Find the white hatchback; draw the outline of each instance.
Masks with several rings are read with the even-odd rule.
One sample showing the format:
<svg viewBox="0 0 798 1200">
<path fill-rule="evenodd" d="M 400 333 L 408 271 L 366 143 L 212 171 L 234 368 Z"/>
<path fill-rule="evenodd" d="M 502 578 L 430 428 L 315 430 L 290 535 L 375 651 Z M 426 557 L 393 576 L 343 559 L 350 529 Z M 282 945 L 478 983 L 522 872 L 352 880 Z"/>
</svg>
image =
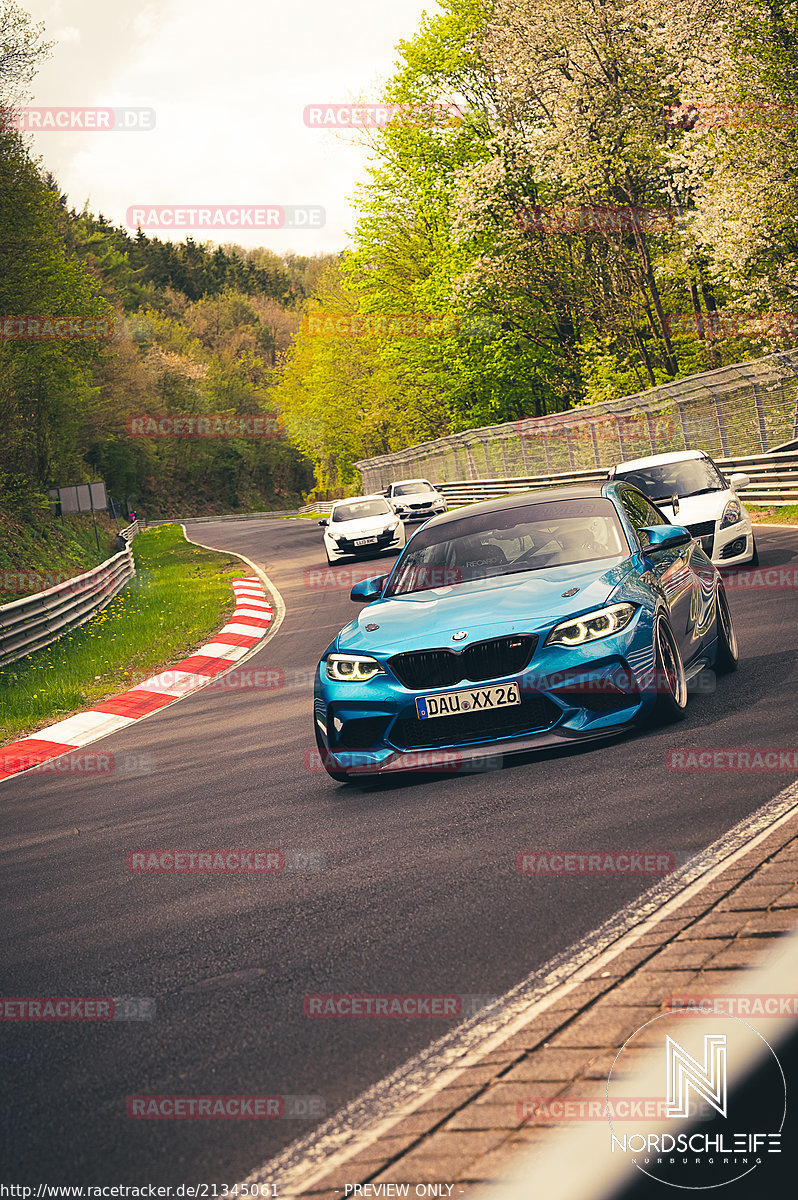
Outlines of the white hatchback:
<svg viewBox="0 0 798 1200">
<path fill-rule="evenodd" d="M 324 540 L 327 562 L 331 564 L 345 558 L 362 558 L 385 552 L 399 552 L 405 545 L 404 524 L 382 494 L 341 499 L 333 503 L 329 520 L 323 520 L 318 523 L 325 527 Z"/>
<path fill-rule="evenodd" d="M 684 526 L 699 540 L 705 552 L 719 568 L 759 562 L 750 516 L 736 492 L 749 485 L 749 477 L 743 473 L 734 473 L 727 482 L 719 468 L 704 451 L 696 450 L 657 455 L 619 463 L 610 470 L 608 477 L 633 483 L 651 500 L 672 523 Z"/>
</svg>

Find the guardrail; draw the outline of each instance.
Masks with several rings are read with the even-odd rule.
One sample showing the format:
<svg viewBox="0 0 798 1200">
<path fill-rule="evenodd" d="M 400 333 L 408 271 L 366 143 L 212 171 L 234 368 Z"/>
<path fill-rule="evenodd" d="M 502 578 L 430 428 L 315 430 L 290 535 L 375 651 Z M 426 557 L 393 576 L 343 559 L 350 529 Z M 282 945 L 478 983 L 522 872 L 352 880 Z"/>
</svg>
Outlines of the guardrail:
<svg viewBox="0 0 798 1200">
<path fill-rule="evenodd" d="M 129 545 L 130 541 L 141 531 L 141 528 L 138 519 L 130 525 L 121 530 L 117 535 L 117 544 L 120 549 L 124 549 L 124 545 Z"/>
<path fill-rule="evenodd" d="M 253 513 L 223 514 L 208 516 L 183 516 L 147 521 L 148 527 L 152 527 L 167 524 L 202 523 L 211 523 L 221 521 L 246 520 L 257 520 L 299 516 L 312 513 L 320 513 L 328 515 L 331 508 L 331 501 L 311 504 L 292 510 L 273 510 Z"/>
<path fill-rule="evenodd" d="M 751 484 L 740 492 L 743 499 L 753 504 L 798 504 L 798 452 L 745 456 L 715 460 L 726 475 L 740 471 L 749 475 Z M 554 486 L 578 485 L 604 481 L 607 477 L 607 469 L 602 469 L 494 479 L 481 479 L 439 484 L 439 489 L 446 499 L 456 504 L 466 504 L 497 497 Z"/>
<path fill-rule="evenodd" d="M 129 543 L 138 531 L 138 523 L 134 522 L 118 535 L 126 544 L 125 548 L 95 568 L 66 580 L 46 590 L 37 592 L 0 607 L 0 666 L 15 661 L 54 642 L 64 634 L 89 620 L 104 608 L 135 574 L 135 565 Z"/>
</svg>

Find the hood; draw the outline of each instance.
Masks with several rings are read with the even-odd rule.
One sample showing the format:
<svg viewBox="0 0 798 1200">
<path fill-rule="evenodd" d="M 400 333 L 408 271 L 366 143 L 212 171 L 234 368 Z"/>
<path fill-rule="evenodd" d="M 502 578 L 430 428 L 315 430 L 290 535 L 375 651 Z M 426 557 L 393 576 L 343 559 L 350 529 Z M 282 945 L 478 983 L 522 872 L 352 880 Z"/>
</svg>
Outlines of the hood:
<svg viewBox="0 0 798 1200">
<path fill-rule="evenodd" d="M 599 565 L 581 563 L 481 580 L 378 600 L 364 607 L 358 617 L 341 631 L 338 640 L 339 651 L 394 653 L 401 649 L 424 649 L 448 645 L 454 632 L 465 629 L 470 636 L 461 646 L 492 637 L 524 632 L 539 632 L 569 617 L 602 606 L 617 588 L 630 566 L 629 558 L 606 559 Z M 380 629 L 368 632 L 365 626 L 376 623 Z M 566 597 L 561 593 L 579 588 L 576 594 Z"/>
<path fill-rule="evenodd" d="M 680 525 L 694 524 L 719 519 L 726 505 L 733 495 L 728 489 L 689 497 L 679 497 L 679 511 L 674 516 L 673 509 L 669 503 L 659 503 L 658 506 L 662 512 L 673 524 Z"/>
<path fill-rule="evenodd" d="M 392 498 L 394 502 L 401 503 L 416 503 L 434 500 L 440 498 L 440 493 L 433 491 L 426 491 L 415 492 L 407 494 L 395 494 Z"/>
<path fill-rule="evenodd" d="M 377 516 L 353 519 L 346 521 L 337 521 L 327 526 L 327 532 L 349 538 L 379 532 L 395 521 L 395 513 L 387 512 Z"/>
</svg>

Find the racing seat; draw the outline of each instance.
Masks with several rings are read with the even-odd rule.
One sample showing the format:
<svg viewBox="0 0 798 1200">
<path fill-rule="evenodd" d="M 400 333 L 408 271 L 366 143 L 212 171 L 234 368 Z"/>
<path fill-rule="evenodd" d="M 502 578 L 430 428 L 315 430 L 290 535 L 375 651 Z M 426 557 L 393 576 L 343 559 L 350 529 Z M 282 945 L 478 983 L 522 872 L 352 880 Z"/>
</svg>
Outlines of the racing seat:
<svg viewBox="0 0 798 1200">
<path fill-rule="evenodd" d="M 465 570 L 477 570 L 484 567 L 505 566 L 508 561 L 506 556 L 500 547 L 492 543 L 484 544 L 479 538 L 473 537 L 457 545 L 456 566 Z"/>
</svg>

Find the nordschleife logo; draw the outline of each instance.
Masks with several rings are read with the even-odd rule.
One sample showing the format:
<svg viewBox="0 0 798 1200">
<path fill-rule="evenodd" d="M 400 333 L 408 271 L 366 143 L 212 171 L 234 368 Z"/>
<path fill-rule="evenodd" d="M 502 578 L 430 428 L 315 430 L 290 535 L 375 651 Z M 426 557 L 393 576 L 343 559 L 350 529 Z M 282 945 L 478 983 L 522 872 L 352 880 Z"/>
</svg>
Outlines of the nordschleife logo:
<svg viewBox="0 0 798 1200">
<path fill-rule="evenodd" d="M 704 1040 L 704 1053 L 703 1064 L 698 1063 L 673 1037 L 666 1035 L 667 1071 L 667 1118 L 690 1118 L 689 1102 L 690 1090 L 710 1104 L 722 1117 L 727 1117 L 726 1035 L 705 1035 Z"/>
<path fill-rule="evenodd" d="M 623 1156 L 645 1175 L 671 1187 L 700 1190 L 721 1187 L 752 1172 L 781 1153 L 781 1133 L 786 1114 L 786 1086 L 782 1067 L 768 1041 L 750 1024 L 740 1018 L 712 1013 L 702 1017 L 678 1011 L 662 1013 L 639 1028 L 618 1052 L 608 1078 L 606 1112 L 610 1127 L 610 1154 Z"/>
</svg>

